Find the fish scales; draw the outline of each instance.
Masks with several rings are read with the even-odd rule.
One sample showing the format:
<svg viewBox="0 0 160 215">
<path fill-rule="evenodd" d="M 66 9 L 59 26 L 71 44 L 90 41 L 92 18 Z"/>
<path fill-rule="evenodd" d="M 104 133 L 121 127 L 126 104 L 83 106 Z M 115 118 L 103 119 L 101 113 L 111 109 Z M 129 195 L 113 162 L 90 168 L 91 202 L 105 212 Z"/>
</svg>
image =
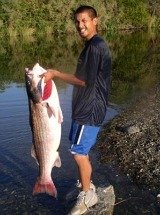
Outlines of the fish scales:
<svg viewBox="0 0 160 215">
<path fill-rule="evenodd" d="M 45 84 L 43 79 L 39 77 L 45 70 L 37 64 L 31 70 L 26 70 L 26 86 L 29 103 L 30 119 L 30 123 L 32 132 L 33 140 L 33 146 L 31 152 L 32 156 L 36 159 L 39 169 L 39 175 L 33 189 L 33 194 L 36 194 L 45 192 L 53 196 L 57 197 L 57 191 L 51 176 L 53 166 L 61 167 L 61 162 L 58 151 L 61 135 L 61 124 L 63 120 L 62 112 L 60 107 L 58 95 L 56 87 L 53 81 L 49 83 L 47 88 L 47 83 Z M 44 92 L 46 88 L 47 92 Z M 47 95 L 49 95 L 47 99 Z"/>
</svg>

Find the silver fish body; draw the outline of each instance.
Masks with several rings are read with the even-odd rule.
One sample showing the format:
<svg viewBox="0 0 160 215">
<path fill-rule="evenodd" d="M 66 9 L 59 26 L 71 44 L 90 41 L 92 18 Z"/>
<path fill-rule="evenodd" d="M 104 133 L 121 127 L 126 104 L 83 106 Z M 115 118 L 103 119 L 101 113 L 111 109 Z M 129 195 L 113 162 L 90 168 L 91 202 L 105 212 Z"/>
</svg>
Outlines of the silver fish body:
<svg viewBox="0 0 160 215">
<path fill-rule="evenodd" d="M 48 84 L 49 86 L 47 90 L 47 86 L 44 82 L 39 76 L 41 72 L 44 73 L 43 69 L 37 63 L 32 70 L 26 70 L 26 87 L 28 96 L 29 104 L 30 118 L 30 122 L 32 133 L 33 141 L 33 145 L 31 153 L 32 155 L 37 161 L 39 168 L 39 175 L 33 189 L 33 194 L 44 193 L 44 192 L 56 197 L 57 195 L 57 191 L 51 176 L 53 166 L 61 167 L 61 162 L 58 151 L 59 146 L 61 137 L 61 123 L 63 119 L 56 87 L 53 81 Z M 45 92 L 46 89 L 47 95 Z"/>
</svg>

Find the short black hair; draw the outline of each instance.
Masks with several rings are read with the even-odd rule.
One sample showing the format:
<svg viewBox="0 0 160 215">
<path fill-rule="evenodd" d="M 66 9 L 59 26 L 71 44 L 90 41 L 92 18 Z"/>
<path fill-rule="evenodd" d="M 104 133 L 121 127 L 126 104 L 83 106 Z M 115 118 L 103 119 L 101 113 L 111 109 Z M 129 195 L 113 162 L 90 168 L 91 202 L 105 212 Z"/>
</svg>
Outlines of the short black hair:
<svg viewBox="0 0 160 215">
<path fill-rule="evenodd" d="M 81 13 L 85 11 L 89 12 L 91 18 L 96 18 L 97 16 L 97 11 L 91 6 L 86 5 L 82 5 L 76 9 L 73 14 L 74 21 L 75 19 L 77 14 Z"/>
</svg>

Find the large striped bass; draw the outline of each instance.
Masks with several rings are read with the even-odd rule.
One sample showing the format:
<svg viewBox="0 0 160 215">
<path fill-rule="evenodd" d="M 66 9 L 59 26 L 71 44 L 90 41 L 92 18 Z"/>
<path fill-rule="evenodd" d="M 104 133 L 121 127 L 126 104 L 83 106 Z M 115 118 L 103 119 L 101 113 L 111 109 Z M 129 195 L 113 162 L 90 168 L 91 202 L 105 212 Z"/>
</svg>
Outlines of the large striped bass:
<svg viewBox="0 0 160 215">
<path fill-rule="evenodd" d="M 62 112 L 60 107 L 58 93 L 55 85 L 52 80 L 44 84 L 44 79 L 40 76 L 47 71 L 44 69 L 37 63 L 32 70 L 26 69 L 25 75 L 26 83 L 26 87 L 28 98 L 30 117 L 30 123 L 32 132 L 33 146 L 31 152 L 32 156 L 36 159 L 39 167 L 39 175 L 33 189 L 33 194 L 43 193 L 47 193 L 55 197 L 57 196 L 57 191 L 55 186 L 52 180 L 51 174 L 53 166 L 59 167 L 61 166 L 61 162 L 58 151 L 57 151 L 60 143 L 61 135 L 61 124 L 63 120 Z"/>
</svg>

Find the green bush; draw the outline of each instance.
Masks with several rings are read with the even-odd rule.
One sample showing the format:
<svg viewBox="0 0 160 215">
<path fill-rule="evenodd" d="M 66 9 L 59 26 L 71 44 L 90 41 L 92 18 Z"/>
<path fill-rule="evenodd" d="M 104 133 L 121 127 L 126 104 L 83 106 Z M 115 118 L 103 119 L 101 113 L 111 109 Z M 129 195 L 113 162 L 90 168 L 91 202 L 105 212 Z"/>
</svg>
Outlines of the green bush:
<svg viewBox="0 0 160 215">
<path fill-rule="evenodd" d="M 158 8 L 160 8 L 160 3 L 156 2 L 156 6 L 152 1 L 140 0 L 98 0 L 100 1 L 92 0 L 89 1 L 83 0 L 79 3 L 79 0 L 60 0 L 62 1 L 54 0 L 33 0 L 29 1 L 21 0 L 0 0 L 0 24 L 1 34 L 7 33 L 11 36 L 16 36 L 20 35 L 22 36 L 26 34 L 30 35 L 39 32 L 48 34 L 57 33 L 57 34 L 66 32 L 70 33 L 75 32 L 74 25 L 71 18 L 72 16 L 72 12 L 81 4 L 88 4 L 96 8 L 98 12 L 100 21 L 100 30 L 111 30 L 136 28 L 159 27 L 160 14 Z"/>
</svg>

